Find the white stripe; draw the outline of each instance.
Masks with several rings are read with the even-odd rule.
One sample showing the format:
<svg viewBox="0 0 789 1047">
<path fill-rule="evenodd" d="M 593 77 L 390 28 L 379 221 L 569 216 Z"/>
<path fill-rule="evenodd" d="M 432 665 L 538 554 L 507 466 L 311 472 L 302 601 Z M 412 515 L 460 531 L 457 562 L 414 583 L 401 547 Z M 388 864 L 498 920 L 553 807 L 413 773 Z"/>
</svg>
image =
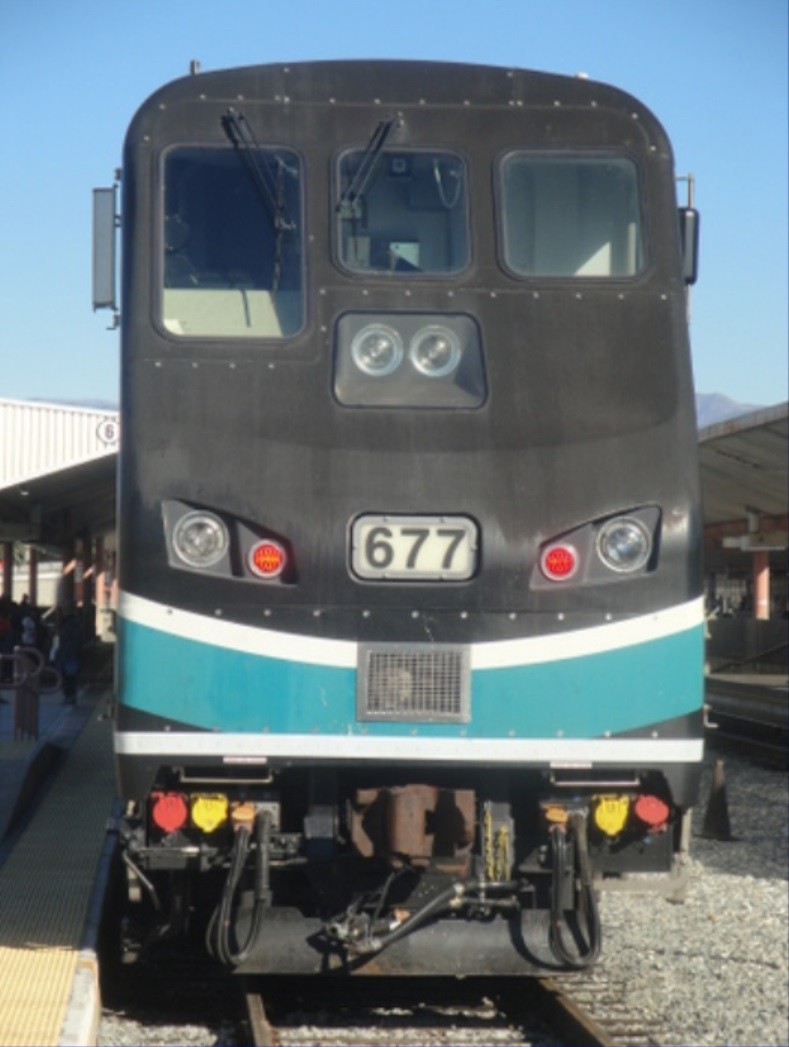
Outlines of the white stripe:
<svg viewBox="0 0 789 1047">
<path fill-rule="evenodd" d="M 356 668 L 358 647 L 355 641 L 328 639 L 276 631 L 256 626 L 236 624 L 223 619 L 177 609 L 127 593 L 121 593 L 119 614 L 128 621 L 175 636 L 231 650 L 295 662 L 344 668 Z M 699 598 L 670 608 L 625 620 L 583 629 L 534 637 L 471 644 L 471 669 L 491 669 L 559 661 L 607 652 L 674 635 L 701 626 L 703 619 L 703 601 Z"/>
<path fill-rule="evenodd" d="M 175 636 L 230 650 L 296 662 L 356 669 L 357 661 L 357 642 L 319 638 L 294 634 L 230 622 L 223 619 L 177 609 L 127 593 L 121 593 L 118 613 L 128 621 Z"/>
<path fill-rule="evenodd" d="M 358 735 L 256 735 L 240 733 L 152 732 L 116 732 L 114 749 L 118 755 L 172 758 L 207 757 L 229 757 L 238 762 L 254 759 L 264 763 L 269 759 L 405 760 L 410 762 L 517 763 L 531 762 L 546 765 L 603 764 L 629 766 L 640 763 L 681 763 L 702 761 L 704 742 L 700 739 L 508 739 L 389 737 L 366 737 Z"/>
<path fill-rule="evenodd" d="M 488 669 L 559 661 L 612 651 L 660 639 L 699 627 L 703 621 L 703 598 L 698 598 L 686 603 L 648 614 L 613 623 L 561 633 L 553 633 L 537 637 L 489 642 L 471 646 L 471 669 Z"/>
</svg>

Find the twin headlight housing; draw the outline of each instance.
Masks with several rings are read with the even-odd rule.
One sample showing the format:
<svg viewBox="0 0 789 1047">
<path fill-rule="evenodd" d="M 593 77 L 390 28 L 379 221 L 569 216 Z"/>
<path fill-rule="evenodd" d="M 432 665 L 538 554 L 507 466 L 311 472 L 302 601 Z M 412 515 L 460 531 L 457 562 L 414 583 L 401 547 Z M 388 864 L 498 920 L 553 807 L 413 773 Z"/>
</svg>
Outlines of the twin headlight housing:
<svg viewBox="0 0 789 1047">
<path fill-rule="evenodd" d="M 364 326 L 351 338 L 350 353 L 353 362 L 362 373 L 370 377 L 379 378 L 393 374 L 400 366 L 405 356 L 404 340 L 399 332 L 389 325 L 374 322 Z M 430 378 L 442 378 L 452 375 L 460 363 L 463 353 L 463 347 L 458 333 L 446 325 L 430 324 L 418 330 L 411 339 L 408 352 L 408 359 L 418 372 Z"/>
<path fill-rule="evenodd" d="M 487 397 L 482 348 L 479 330 L 473 318 L 464 314 L 371 314 L 349 313 L 341 317 L 336 327 L 334 377 L 334 392 L 339 402 L 346 406 L 363 407 L 400 407 L 473 408 L 481 405 Z"/>
<path fill-rule="evenodd" d="M 171 567 L 209 573 L 217 576 L 250 578 L 268 581 L 292 579 L 293 569 L 292 557 L 287 543 L 231 517 L 226 518 L 210 509 L 198 509 L 176 500 L 168 500 L 163 503 L 163 520 L 169 562 Z"/>
<path fill-rule="evenodd" d="M 539 555 L 540 572 L 535 572 L 531 588 L 540 588 L 574 579 L 576 583 L 598 583 L 612 580 L 617 576 L 633 576 L 653 570 L 657 553 L 657 537 L 661 511 L 656 506 L 646 506 L 618 515 L 593 522 L 542 544 Z"/>
</svg>

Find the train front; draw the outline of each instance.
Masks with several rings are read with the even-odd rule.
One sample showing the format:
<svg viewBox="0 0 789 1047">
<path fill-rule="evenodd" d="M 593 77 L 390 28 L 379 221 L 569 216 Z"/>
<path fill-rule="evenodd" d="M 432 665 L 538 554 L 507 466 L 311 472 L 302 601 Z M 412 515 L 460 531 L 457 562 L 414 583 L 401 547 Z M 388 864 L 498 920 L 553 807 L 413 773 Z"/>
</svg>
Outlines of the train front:
<svg viewBox="0 0 789 1047">
<path fill-rule="evenodd" d="M 635 100 L 594 82 L 490 68 L 393 62 L 305 64 L 193 76 L 162 89 L 138 112 L 127 137 L 123 175 L 123 352 L 119 678 L 116 748 L 124 804 L 123 852 L 133 909 L 128 954 L 211 913 L 204 930 L 213 954 L 246 972 L 390 974 L 514 974 L 590 964 L 600 952 L 597 892 L 623 873 L 656 872 L 675 891 L 701 759 L 702 645 L 694 417 L 671 152 L 662 129 Z"/>
</svg>

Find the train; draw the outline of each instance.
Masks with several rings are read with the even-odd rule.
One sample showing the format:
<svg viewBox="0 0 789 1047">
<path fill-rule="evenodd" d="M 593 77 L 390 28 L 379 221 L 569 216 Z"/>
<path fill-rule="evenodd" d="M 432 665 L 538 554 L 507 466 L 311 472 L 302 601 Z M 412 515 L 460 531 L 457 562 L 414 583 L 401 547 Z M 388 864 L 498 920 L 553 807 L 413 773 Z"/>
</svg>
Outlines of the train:
<svg viewBox="0 0 789 1047">
<path fill-rule="evenodd" d="M 601 955 L 600 892 L 633 882 L 669 892 L 682 880 L 703 755 L 703 632 L 700 501 L 686 299 L 697 268 L 699 213 L 680 200 L 670 140 L 650 109 L 624 91 L 586 78 L 455 62 L 345 60 L 263 65 L 187 75 L 159 89 L 139 108 L 126 133 L 120 189 L 96 190 L 97 305 L 114 305 L 112 238 L 120 225 L 121 446 L 119 460 L 119 613 L 114 738 L 119 794 L 127 960 L 141 959 L 164 940 L 202 938 L 212 956 L 239 974 L 516 976 L 587 967 Z"/>
</svg>

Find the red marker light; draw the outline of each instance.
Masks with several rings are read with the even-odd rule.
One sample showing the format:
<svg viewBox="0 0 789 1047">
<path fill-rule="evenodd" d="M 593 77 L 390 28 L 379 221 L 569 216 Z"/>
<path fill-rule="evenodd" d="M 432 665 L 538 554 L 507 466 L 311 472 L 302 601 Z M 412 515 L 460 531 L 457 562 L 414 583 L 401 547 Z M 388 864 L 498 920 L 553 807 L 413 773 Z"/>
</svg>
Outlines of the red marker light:
<svg viewBox="0 0 789 1047">
<path fill-rule="evenodd" d="M 638 797 L 634 807 L 635 814 L 644 824 L 654 831 L 660 831 L 666 827 L 670 813 L 668 805 L 661 799 L 653 795 L 646 794 Z"/>
<path fill-rule="evenodd" d="M 150 798 L 153 802 L 151 817 L 156 826 L 167 833 L 173 832 L 183 827 L 188 819 L 188 805 L 184 795 L 177 792 L 152 793 Z"/>
<path fill-rule="evenodd" d="M 253 546 L 248 555 L 248 564 L 251 571 L 260 578 L 271 579 L 278 577 L 286 567 L 287 557 L 284 548 L 278 543 L 271 540 L 263 540 Z"/>
<path fill-rule="evenodd" d="M 547 547 L 542 554 L 540 563 L 542 571 L 547 578 L 553 581 L 565 581 L 574 575 L 578 567 L 578 556 L 573 546 L 564 544 L 558 544 Z"/>
</svg>

